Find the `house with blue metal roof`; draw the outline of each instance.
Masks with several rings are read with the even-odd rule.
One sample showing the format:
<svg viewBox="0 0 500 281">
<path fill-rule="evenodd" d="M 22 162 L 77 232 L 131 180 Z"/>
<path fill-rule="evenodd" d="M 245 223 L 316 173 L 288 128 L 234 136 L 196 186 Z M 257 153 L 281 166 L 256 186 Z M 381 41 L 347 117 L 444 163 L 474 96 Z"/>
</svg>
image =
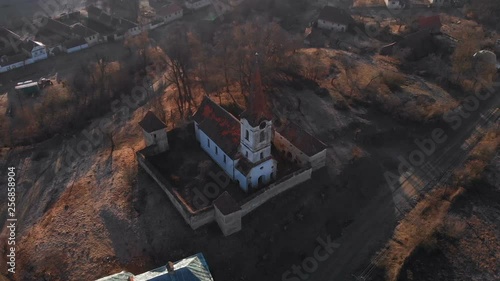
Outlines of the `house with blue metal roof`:
<svg viewBox="0 0 500 281">
<path fill-rule="evenodd" d="M 214 281 L 209 269 L 208 265 L 202 253 L 198 253 L 198 254 L 188 257 L 174 263 L 170 262 L 163 266 L 147 272 L 134 276 L 133 274 L 126 272 L 122 272 L 115 274 L 96 280 L 97 281 Z"/>
</svg>

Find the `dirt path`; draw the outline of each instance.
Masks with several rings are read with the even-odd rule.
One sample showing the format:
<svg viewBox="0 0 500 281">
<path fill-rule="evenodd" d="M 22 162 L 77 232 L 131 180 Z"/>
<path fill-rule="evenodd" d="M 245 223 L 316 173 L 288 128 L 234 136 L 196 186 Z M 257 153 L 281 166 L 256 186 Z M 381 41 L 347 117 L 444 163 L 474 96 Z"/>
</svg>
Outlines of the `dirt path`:
<svg viewBox="0 0 500 281">
<path fill-rule="evenodd" d="M 360 266 L 363 260 L 367 260 L 372 253 L 383 245 L 392 232 L 390 224 L 394 223 L 393 219 L 398 217 L 398 210 L 395 206 L 402 209 L 408 208 L 408 200 L 399 200 L 405 196 L 400 194 L 404 189 L 398 189 L 396 193 L 388 192 L 388 189 L 384 189 L 384 193 L 375 200 L 355 219 L 356 223 L 349 227 L 344 236 L 345 240 L 338 240 L 342 246 L 325 262 L 320 265 L 318 270 L 312 274 L 310 280 L 316 281 L 333 280 L 356 280 L 353 274 L 363 270 Z M 435 167 L 439 168 L 443 172 L 449 170 L 457 159 L 457 154 L 459 155 L 463 153 L 460 147 L 464 142 L 474 131 L 481 118 L 480 114 L 492 108 L 500 106 L 500 96 L 494 94 L 494 96 L 482 104 L 480 108 L 471 114 L 471 115 L 457 131 L 447 130 L 448 139 L 444 144 L 447 148 L 442 148 L 432 155 L 428 161 Z M 427 182 L 432 181 L 427 174 L 427 171 L 419 171 L 419 175 L 427 175 L 424 179 Z M 368 279 L 358 279 L 361 280 L 370 280 Z M 400 198 L 395 201 L 394 198 Z"/>
</svg>

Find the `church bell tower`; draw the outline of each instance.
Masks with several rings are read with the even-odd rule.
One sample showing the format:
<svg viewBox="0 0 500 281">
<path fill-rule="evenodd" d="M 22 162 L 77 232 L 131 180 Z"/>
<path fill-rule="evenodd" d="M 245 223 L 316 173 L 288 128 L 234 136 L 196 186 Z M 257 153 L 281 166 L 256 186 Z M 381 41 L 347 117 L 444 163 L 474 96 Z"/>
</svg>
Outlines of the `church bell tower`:
<svg viewBox="0 0 500 281">
<path fill-rule="evenodd" d="M 256 58 L 251 90 L 249 97 L 249 104 L 246 111 L 241 114 L 240 122 L 241 126 L 241 140 L 240 151 L 244 157 L 248 159 L 250 162 L 255 163 L 271 157 L 272 127 L 272 118 L 267 105 L 263 90 L 261 73 L 259 67 L 258 54 L 256 54 Z"/>
</svg>

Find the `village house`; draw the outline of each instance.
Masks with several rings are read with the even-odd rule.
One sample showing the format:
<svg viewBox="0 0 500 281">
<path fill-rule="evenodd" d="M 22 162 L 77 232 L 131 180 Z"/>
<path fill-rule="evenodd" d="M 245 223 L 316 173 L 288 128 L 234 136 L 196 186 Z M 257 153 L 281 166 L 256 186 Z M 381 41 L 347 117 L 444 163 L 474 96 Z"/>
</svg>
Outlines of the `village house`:
<svg viewBox="0 0 500 281">
<path fill-rule="evenodd" d="M 61 52 L 72 53 L 89 47 L 99 43 L 99 34 L 95 31 L 79 23 L 72 24 L 71 26 L 61 21 L 64 19 L 68 20 L 71 16 L 65 14 L 57 19 L 47 18 L 43 19 L 46 23 L 43 28 L 39 32 L 38 37 L 47 42 L 49 42 L 49 53 L 54 54 Z M 72 12 L 72 18 L 75 18 L 78 14 Z"/>
<path fill-rule="evenodd" d="M 0 38 L 4 38 L 0 44 L 0 73 L 6 72 L 10 70 L 40 61 L 48 58 L 47 49 L 45 45 L 40 42 L 32 40 L 22 40 L 19 35 L 3 27 L 0 30 Z M 11 44 L 7 44 L 8 41 Z"/>
<path fill-rule="evenodd" d="M 143 119 L 139 124 L 143 131 L 144 138 L 146 142 L 146 146 L 150 148 L 156 154 L 164 152 L 168 150 L 169 148 L 167 132 L 167 128 L 166 124 L 159 119 L 153 112 L 149 111 L 148 112 Z"/>
<path fill-rule="evenodd" d="M 93 46 L 99 42 L 99 34 L 95 31 L 79 23 L 77 23 L 71 26 L 71 32 L 77 36 L 84 39 L 89 46 Z"/>
<path fill-rule="evenodd" d="M 211 5 L 211 0 L 186 0 L 185 3 L 185 5 L 187 9 L 196 10 L 206 7 L 210 5 Z"/>
<path fill-rule="evenodd" d="M 101 9 L 92 5 L 86 8 L 88 17 L 89 20 L 97 22 L 105 26 L 114 30 L 113 34 L 109 35 L 104 38 L 107 41 L 118 40 L 122 39 L 126 37 L 134 36 L 139 34 L 143 31 L 138 24 L 123 18 L 117 17 L 112 16 L 107 13 Z M 108 38 L 111 36 L 113 38 Z"/>
<path fill-rule="evenodd" d="M 89 48 L 89 44 L 82 38 L 73 38 L 66 41 L 62 44 L 62 51 L 69 54 L 69 53 L 73 53 L 81 50 Z"/>
<path fill-rule="evenodd" d="M 348 12 L 340 8 L 329 6 L 325 6 L 320 12 L 317 23 L 318 23 L 318 28 L 340 32 L 344 32 L 348 30 L 349 25 L 354 24 L 354 20 L 348 13 Z"/>
<path fill-rule="evenodd" d="M 61 36 L 69 37 L 74 36 L 72 32 L 71 27 L 57 20 L 47 17 L 41 21 L 46 22 L 44 26 L 43 24 L 43 29 L 45 29 L 51 31 L 51 32 Z"/>
<path fill-rule="evenodd" d="M 157 18 L 161 19 L 164 23 L 166 23 L 174 21 L 174 20 L 182 18 L 183 14 L 183 8 L 179 5 L 175 4 L 171 4 L 162 7 L 156 12 Z"/>
<path fill-rule="evenodd" d="M 169 262 L 165 265 L 150 271 L 137 275 L 124 271 L 108 276 L 101 278 L 95 281 L 161 281 L 214 281 L 209 269 L 207 261 L 202 253 L 199 253 L 175 262 Z"/>
</svg>

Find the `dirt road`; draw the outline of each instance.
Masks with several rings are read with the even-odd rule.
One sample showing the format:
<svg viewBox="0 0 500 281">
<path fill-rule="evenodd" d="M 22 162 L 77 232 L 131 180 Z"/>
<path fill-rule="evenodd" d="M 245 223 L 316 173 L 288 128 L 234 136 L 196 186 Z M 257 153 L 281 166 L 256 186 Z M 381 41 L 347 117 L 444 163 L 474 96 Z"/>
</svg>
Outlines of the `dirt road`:
<svg viewBox="0 0 500 281">
<path fill-rule="evenodd" d="M 361 263 L 369 264 L 368 259 L 374 252 L 382 247 L 394 228 L 394 217 L 400 217 L 399 212 L 411 207 L 412 201 L 404 194 L 405 188 L 400 188 L 393 192 L 387 187 L 376 199 L 355 219 L 355 223 L 348 227 L 343 234 L 342 238 L 337 241 L 341 245 L 328 260 L 320 264 L 318 270 L 311 274 L 309 280 L 317 281 L 369 280 L 372 272 L 370 268 L 360 267 Z M 481 121 L 481 114 L 500 106 L 500 96 L 494 92 L 489 99 L 482 101 L 477 110 L 468 112 L 467 118 L 463 118 L 461 126 L 454 128 L 443 128 L 447 139 L 444 143 L 437 147 L 436 152 L 429 157 L 427 161 L 430 165 L 426 165 L 427 169 L 417 169 L 416 173 L 424 183 L 428 183 L 441 177 L 455 168 L 460 164 L 459 160 L 467 153 L 461 149 L 462 144 L 474 133 L 476 128 Z M 429 174 L 429 168 L 435 175 Z"/>
</svg>

